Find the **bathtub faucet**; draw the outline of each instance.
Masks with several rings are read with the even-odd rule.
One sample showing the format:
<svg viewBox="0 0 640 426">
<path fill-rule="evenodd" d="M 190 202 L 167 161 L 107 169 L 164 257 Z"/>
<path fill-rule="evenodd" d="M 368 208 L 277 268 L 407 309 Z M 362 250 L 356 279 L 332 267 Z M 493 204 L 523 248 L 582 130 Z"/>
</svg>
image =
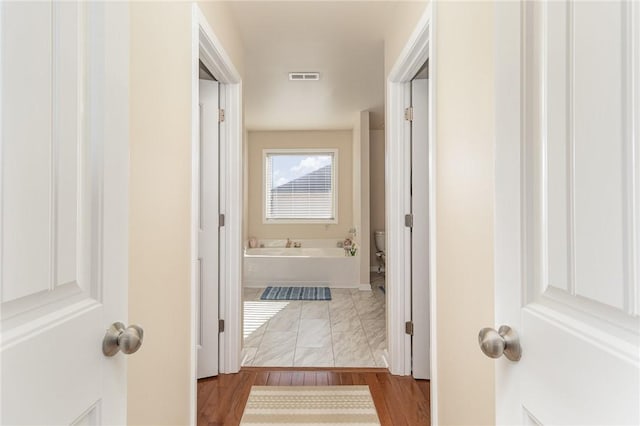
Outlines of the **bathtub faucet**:
<svg viewBox="0 0 640 426">
<path fill-rule="evenodd" d="M 291 248 L 292 242 L 289 237 L 288 239 L 287 237 L 286 248 Z"/>
</svg>

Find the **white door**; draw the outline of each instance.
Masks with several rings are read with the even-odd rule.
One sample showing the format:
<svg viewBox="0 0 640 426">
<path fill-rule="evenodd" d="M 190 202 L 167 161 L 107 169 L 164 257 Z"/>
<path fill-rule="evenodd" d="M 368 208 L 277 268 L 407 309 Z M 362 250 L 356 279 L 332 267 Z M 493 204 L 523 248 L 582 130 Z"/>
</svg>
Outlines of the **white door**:
<svg viewBox="0 0 640 426">
<path fill-rule="evenodd" d="M 197 374 L 198 378 L 218 375 L 219 359 L 218 345 L 219 341 L 219 292 L 219 228 L 220 224 L 219 209 L 219 83 L 211 80 L 199 80 L 200 109 L 199 186 L 199 196 L 198 271 L 198 349 Z"/>
<path fill-rule="evenodd" d="M 114 321 L 127 321 L 128 237 L 128 6 L 124 4 L 41 2 L 1 2 L 0 6 L 1 114 L 1 308 L 2 312 L 1 363 L 1 423 L 7 425 L 126 424 L 126 357 L 121 353 L 109 358 L 102 354 L 102 342 L 106 330 Z"/>
<path fill-rule="evenodd" d="M 412 376 L 417 379 L 430 379 L 430 352 L 429 253 L 429 174 L 428 105 L 428 79 L 422 78 L 411 81 L 411 95 L 413 114 L 411 125 L 411 164 L 411 199 L 413 220 L 411 233 L 412 273 L 411 279 L 412 285 L 412 319 L 413 325 L 412 348 Z"/>
<path fill-rule="evenodd" d="M 502 357 L 496 361 L 496 412 L 498 424 L 596 424 L 601 425 L 640 424 L 640 246 L 640 34 L 639 6 L 638 2 L 540 2 L 504 3 L 496 5 L 496 325 L 510 325 L 520 336 L 522 359 L 514 363 Z"/>
</svg>

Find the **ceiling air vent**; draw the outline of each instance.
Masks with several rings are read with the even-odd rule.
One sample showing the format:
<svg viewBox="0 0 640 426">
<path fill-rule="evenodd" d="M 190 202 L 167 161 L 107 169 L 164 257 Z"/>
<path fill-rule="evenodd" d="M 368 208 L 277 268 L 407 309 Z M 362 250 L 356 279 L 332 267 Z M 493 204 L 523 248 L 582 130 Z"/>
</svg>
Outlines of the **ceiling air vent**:
<svg viewBox="0 0 640 426">
<path fill-rule="evenodd" d="M 289 73 L 289 80 L 294 81 L 315 81 L 319 80 L 320 76 L 321 75 L 317 72 L 293 72 Z"/>
</svg>

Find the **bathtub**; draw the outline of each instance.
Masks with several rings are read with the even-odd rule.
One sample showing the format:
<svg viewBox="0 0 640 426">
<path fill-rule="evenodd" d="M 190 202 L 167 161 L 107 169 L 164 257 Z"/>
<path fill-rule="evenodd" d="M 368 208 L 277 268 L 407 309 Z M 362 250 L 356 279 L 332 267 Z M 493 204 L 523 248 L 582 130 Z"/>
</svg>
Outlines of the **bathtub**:
<svg viewBox="0 0 640 426">
<path fill-rule="evenodd" d="M 331 287 L 346 288 L 359 288 L 359 256 L 345 256 L 345 249 L 332 247 L 306 247 L 300 248 L 269 247 L 263 248 L 246 248 L 244 254 L 243 285 L 247 287 L 261 287 L 274 284 L 308 286 L 327 285 Z"/>
</svg>

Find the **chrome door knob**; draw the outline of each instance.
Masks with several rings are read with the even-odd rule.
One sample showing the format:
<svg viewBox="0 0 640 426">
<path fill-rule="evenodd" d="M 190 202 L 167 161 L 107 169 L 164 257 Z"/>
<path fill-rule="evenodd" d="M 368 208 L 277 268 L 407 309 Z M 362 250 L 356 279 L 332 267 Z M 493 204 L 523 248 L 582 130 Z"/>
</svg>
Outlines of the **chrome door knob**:
<svg viewBox="0 0 640 426">
<path fill-rule="evenodd" d="M 102 350 L 104 355 L 110 357 L 121 351 L 126 354 L 131 354 L 137 351 L 143 343 L 143 328 L 137 325 L 131 325 L 127 327 L 121 322 L 115 322 L 107 330 L 103 340 Z"/>
<path fill-rule="evenodd" d="M 491 358 L 498 358 L 504 354 L 510 361 L 517 361 L 521 359 L 521 348 L 518 335 L 515 331 L 508 326 L 502 325 L 498 331 L 491 328 L 484 328 L 480 330 L 478 337 L 478 341 L 481 349 L 484 354 Z"/>
</svg>

